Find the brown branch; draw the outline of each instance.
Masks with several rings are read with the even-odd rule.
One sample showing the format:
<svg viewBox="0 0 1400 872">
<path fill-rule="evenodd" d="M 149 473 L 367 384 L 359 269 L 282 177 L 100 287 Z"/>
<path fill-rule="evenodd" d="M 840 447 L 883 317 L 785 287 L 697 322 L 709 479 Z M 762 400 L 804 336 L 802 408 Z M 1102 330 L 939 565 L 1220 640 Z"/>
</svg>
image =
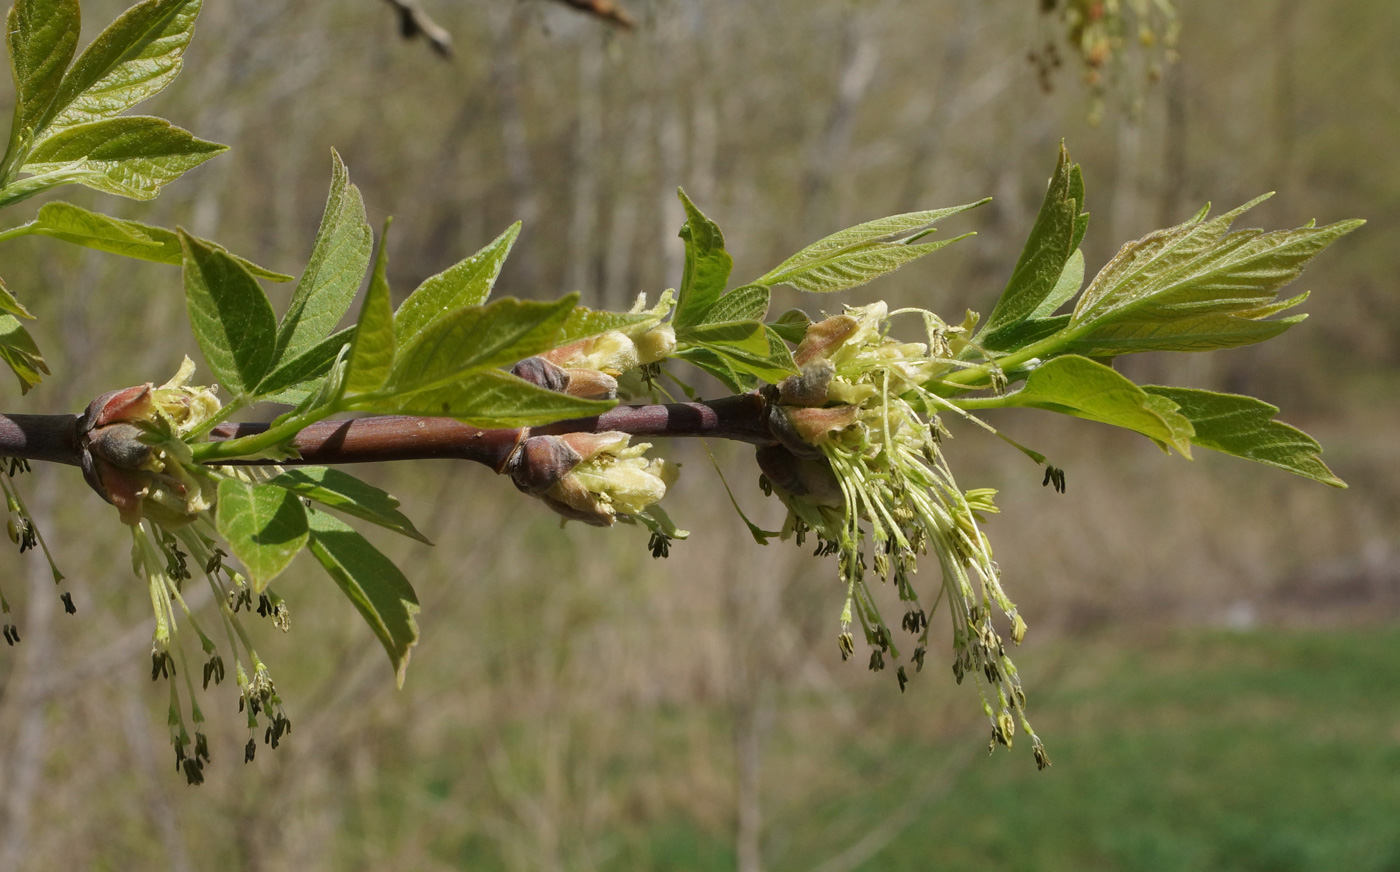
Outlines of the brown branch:
<svg viewBox="0 0 1400 872">
<path fill-rule="evenodd" d="M 601 18 L 623 29 L 632 29 L 635 25 L 635 21 L 625 10 L 612 0 L 557 0 L 581 12 Z"/>
<path fill-rule="evenodd" d="M 426 39 L 434 52 L 445 58 L 451 57 L 453 50 L 450 33 L 438 24 L 419 8 L 417 0 L 385 0 L 399 13 L 400 33 L 404 39 L 412 39 L 421 36 Z"/>
</svg>

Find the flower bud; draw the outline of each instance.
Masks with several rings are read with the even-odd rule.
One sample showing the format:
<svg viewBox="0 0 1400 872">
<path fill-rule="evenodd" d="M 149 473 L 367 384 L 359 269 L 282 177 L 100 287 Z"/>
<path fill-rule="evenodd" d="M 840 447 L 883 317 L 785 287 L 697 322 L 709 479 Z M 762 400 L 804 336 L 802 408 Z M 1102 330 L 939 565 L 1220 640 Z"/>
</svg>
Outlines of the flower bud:
<svg viewBox="0 0 1400 872">
<path fill-rule="evenodd" d="M 636 341 L 639 364 L 647 364 L 657 362 L 670 356 L 676 350 L 676 339 L 674 327 L 669 324 L 661 324 L 644 333 Z"/>
<path fill-rule="evenodd" d="M 794 359 L 799 366 L 804 366 L 809 362 L 820 357 L 827 357 L 855 333 L 861 323 L 856 318 L 845 314 L 830 317 L 810 325 L 794 354 Z"/>
</svg>

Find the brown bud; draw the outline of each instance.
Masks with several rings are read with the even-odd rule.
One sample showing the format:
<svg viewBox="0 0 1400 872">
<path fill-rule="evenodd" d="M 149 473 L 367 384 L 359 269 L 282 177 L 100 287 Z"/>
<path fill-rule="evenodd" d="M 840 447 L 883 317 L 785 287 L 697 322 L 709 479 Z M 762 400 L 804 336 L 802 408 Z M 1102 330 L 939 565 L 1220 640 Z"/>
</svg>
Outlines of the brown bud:
<svg viewBox="0 0 1400 872">
<path fill-rule="evenodd" d="M 538 495 L 550 490 L 583 459 L 579 452 L 572 448 L 559 436 L 529 436 L 521 445 L 510 466 L 510 474 L 513 481 L 522 491 Z"/>
<path fill-rule="evenodd" d="M 616 378 L 598 370 L 570 368 L 563 370 L 567 375 L 567 384 L 564 390 L 568 395 L 585 399 L 607 400 L 616 398 L 618 387 Z"/>
<path fill-rule="evenodd" d="M 90 403 L 79 422 L 80 431 L 84 432 L 119 421 L 147 418 L 152 408 L 152 383 L 145 384 L 109 392 L 98 397 Z"/>
<path fill-rule="evenodd" d="M 804 366 L 810 361 L 819 357 L 826 357 L 855 333 L 859 326 L 859 321 L 852 316 L 843 314 L 824 319 L 809 326 L 798 348 L 794 354 L 794 359 L 799 366 Z"/>
<path fill-rule="evenodd" d="M 791 408 L 783 410 L 792 426 L 793 431 L 808 445 L 819 445 L 826 441 L 835 433 L 855 423 L 859 414 L 859 408 L 847 405 L 830 408 Z"/>
<path fill-rule="evenodd" d="M 823 406 L 827 401 L 829 388 L 835 373 L 835 366 L 823 356 L 806 363 L 799 374 L 788 377 L 778 384 L 778 402 L 783 405 L 810 407 Z"/>
</svg>

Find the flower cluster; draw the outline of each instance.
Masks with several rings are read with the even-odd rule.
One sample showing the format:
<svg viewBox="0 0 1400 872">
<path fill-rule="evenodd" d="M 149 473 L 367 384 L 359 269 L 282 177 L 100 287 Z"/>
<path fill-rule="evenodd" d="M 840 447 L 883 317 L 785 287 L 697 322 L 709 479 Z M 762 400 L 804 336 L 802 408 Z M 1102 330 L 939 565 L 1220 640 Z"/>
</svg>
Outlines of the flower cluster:
<svg viewBox="0 0 1400 872">
<path fill-rule="evenodd" d="M 1025 715 L 1025 694 L 992 616 L 999 611 L 1009 620 L 1011 641 L 1019 644 L 1027 627 L 1003 589 L 989 541 L 978 525 L 995 510 L 993 489 L 962 490 L 955 481 L 940 448 L 945 432 L 937 412 L 953 408 L 927 388 L 957 364 L 951 351 L 962 344 L 963 327 L 952 327 L 923 310 L 901 310 L 923 318 L 928 343 L 903 342 L 888 336 L 890 313 L 882 302 L 812 323 L 795 356 L 802 370 L 773 389 L 772 429 L 782 444 L 759 450 L 765 484 L 790 510 L 782 533 L 801 544 L 809 533 L 816 537 L 818 554 L 836 554 L 847 595 L 838 643 L 844 659 L 855 654 L 851 625 L 857 621 L 871 650 L 870 669 L 879 671 L 900 658 L 895 639 L 868 586 L 867 571 L 894 585 L 905 610 L 900 626 L 915 638 L 911 659 L 917 672 L 924 664 L 928 646 L 930 613 L 944 597 L 952 620 L 955 678 L 974 677 L 991 725 L 993 742 L 1010 746 L 1018 724 L 1030 736 L 1038 765 L 1048 765 L 1048 757 Z M 931 551 L 939 563 L 943 581 L 932 606 L 925 610 L 913 582 L 918 557 Z M 901 689 L 909 678 L 904 664 L 895 668 Z"/>
</svg>

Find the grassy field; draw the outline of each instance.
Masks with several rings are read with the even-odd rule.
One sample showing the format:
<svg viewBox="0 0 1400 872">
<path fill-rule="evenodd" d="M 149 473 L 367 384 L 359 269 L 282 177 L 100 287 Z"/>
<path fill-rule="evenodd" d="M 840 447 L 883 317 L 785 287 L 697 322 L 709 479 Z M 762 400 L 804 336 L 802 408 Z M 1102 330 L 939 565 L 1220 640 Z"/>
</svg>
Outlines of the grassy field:
<svg viewBox="0 0 1400 872">
<path fill-rule="evenodd" d="M 790 798 L 770 821 L 765 849 L 771 870 L 962 870 L 1400 870 L 1400 628 L 1327 631 L 1180 632 L 1144 639 L 1068 640 L 1036 652 L 1034 659 L 1072 658 L 1039 693 L 1034 722 L 1051 749 L 1054 766 L 1038 773 L 1023 748 L 986 759 L 967 735 L 948 741 L 922 743 L 907 736 L 886 747 L 846 747 L 834 762 L 842 787 L 829 794 Z M 732 869 L 732 857 L 669 829 L 652 842 L 655 869 Z M 781 783 L 766 788 L 775 797 L 786 793 Z"/>
</svg>

